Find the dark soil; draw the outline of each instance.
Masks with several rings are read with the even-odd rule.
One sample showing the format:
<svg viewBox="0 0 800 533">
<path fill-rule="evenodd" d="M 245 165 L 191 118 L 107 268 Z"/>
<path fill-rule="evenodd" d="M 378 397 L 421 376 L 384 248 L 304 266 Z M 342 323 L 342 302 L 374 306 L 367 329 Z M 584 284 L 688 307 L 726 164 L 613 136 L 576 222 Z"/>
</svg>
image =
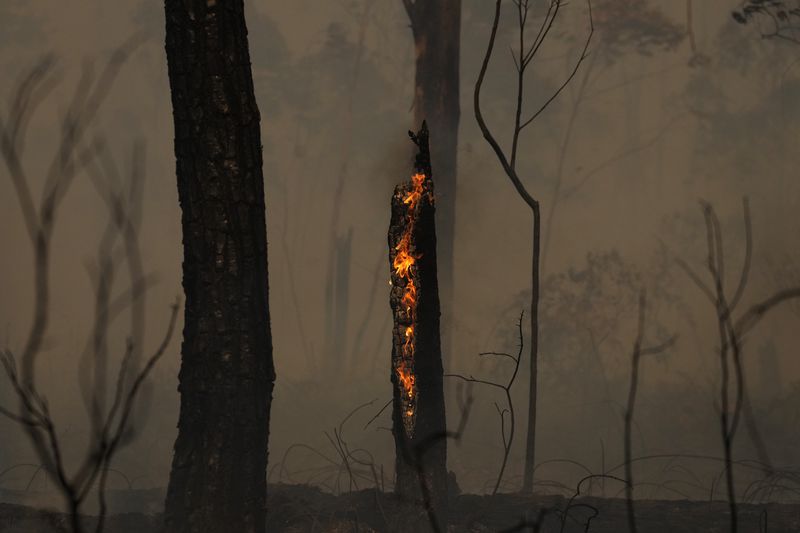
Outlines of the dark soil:
<svg viewBox="0 0 800 533">
<path fill-rule="evenodd" d="M 556 496 L 541 496 L 533 497 L 506 494 L 494 496 L 463 495 L 453 498 L 450 503 L 451 516 L 447 532 L 534 531 L 521 525 L 527 520 L 530 524 L 544 511 L 542 533 L 564 532 L 623 533 L 627 531 L 625 501 L 620 499 L 578 498 L 573 501 L 562 528 L 563 511 L 570 500 Z M 267 531 L 278 533 L 322 532 L 340 533 L 399 532 L 407 521 L 408 508 L 391 495 L 367 490 L 335 496 L 312 487 L 300 485 L 276 485 L 269 488 Z M 637 504 L 637 521 L 640 533 L 721 533 L 729 531 L 728 504 L 721 502 L 639 500 Z M 739 532 L 744 533 L 800 533 L 800 505 L 776 504 L 740 504 L 739 509 Z M 48 533 L 67 530 L 67 515 L 21 505 L 0 503 L 0 533 Z M 107 520 L 106 533 L 158 533 L 160 515 L 140 513 L 113 513 Z M 92 530 L 96 519 L 88 516 L 85 521 L 88 530 Z M 423 533 L 417 529 L 411 533 Z"/>
</svg>

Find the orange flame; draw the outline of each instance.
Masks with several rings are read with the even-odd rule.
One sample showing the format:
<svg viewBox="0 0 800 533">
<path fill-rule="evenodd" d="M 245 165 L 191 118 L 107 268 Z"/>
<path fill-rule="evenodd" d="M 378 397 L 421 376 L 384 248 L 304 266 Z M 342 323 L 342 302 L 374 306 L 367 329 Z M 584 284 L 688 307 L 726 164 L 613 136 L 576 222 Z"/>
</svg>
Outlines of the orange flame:
<svg viewBox="0 0 800 533">
<path fill-rule="evenodd" d="M 404 233 L 395 248 L 396 253 L 393 263 L 394 274 L 405 282 L 401 301 L 405 307 L 406 313 L 411 322 L 404 330 L 405 340 L 402 347 L 402 357 L 395 370 L 399 381 L 403 389 L 403 413 L 405 424 L 409 431 L 413 430 L 417 391 L 416 386 L 416 377 L 413 370 L 414 362 L 415 338 L 415 313 L 417 302 L 417 283 L 415 277 L 415 265 L 419 256 L 414 254 L 412 248 L 412 237 L 416 220 L 416 209 L 424 192 L 425 173 L 417 173 L 412 176 L 412 188 L 403 199 L 403 203 L 407 206 L 407 222 Z"/>
</svg>

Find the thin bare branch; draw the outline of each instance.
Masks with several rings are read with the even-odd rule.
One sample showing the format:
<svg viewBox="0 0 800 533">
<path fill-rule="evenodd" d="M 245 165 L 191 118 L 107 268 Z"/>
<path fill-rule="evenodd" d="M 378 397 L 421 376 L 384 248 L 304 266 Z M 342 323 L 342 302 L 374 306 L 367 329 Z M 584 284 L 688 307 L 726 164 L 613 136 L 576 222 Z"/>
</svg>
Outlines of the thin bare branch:
<svg viewBox="0 0 800 533">
<path fill-rule="evenodd" d="M 768 298 L 752 306 L 736 321 L 734 329 L 738 337 L 742 337 L 748 333 L 752 328 L 756 326 L 767 313 L 779 305 L 790 300 L 800 298 L 800 287 L 795 287 L 782 290 L 777 292 Z"/>
<path fill-rule="evenodd" d="M 363 429 L 365 429 L 383 413 L 386 409 L 388 407 L 392 404 L 393 399 L 391 399 L 386 402 L 378 412 L 364 425 Z"/>
<path fill-rule="evenodd" d="M 20 424 L 31 426 L 40 426 L 39 422 L 33 419 L 20 415 L 18 415 L 5 408 L 0 406 L 0 414 L 11 420 Z"/>
<path fill-rule="evenodd" d="M 716 298 L 713 291 L 711 289 L 688 264 L 682 258 L 675 256 L 674 258 L 679 267 L 684 271 L 709 300 L 712 304 L 716 305 Z"/>
<path fill-rule="evenodd" d="M 656 355 L 665 351 L 669 349 L 674 346 L 677 341 L 677 335 L 673 335 L 673 336 L 669 338 L 657 345 L 646 347 L 641 348 L 641 356 L 650 355 Z"/>
<path fill-rule="evenodd" d="M 498 356 L 510 358 L 512 361 L 517 362 L 517 358 L 514 356 L 510 354 L 503 352 L 482 352 L 477 355 L 482 356 Z"/>
<path fill-rule="evenodd" d="M 472 376 L 465 376 L 461 374 L 451 373 L 446 373 L 443 377 L 449 377 L 459 379 L 463 381 L 468 383 L 472 383 L 481 384 L 497 388 L 501 390 L 506 390 L 504 385 L 486 380 L 475 378 Z"/>
<path fill-rule="evenodd" d="M 480 94 L 485 77 L 495 44 L 499 22 L 502 0 L 496 0 L 495 11 L 489 42 L 487 48 L 476 83 L 473 97 L 474 111 L 478 124 L 485 139 L 493 149 L 502 167 L 514 186 L 518 193 L 529 206 L 532 207 L 537 204 L 536 200 L 530 195 L 518 177 L 514 169 L 510 164 L 505 154 L 484 120 L 480 106 Z"/>
<path fill-rule="evenodd" d="M 546 100 L 534 114 L 520 125 L 520 129 L 523 129 L 533 122 L 560 94 L 563 90 L 571 81 L 577 73 L 582 63 L 588 56 L 588 51 L 594 32 L 594 27 L 591 0 L 586 0 L 589 7 L 589 17 L 590 29 L 580 56 L 575 63 L 571 72 L 552 95 Z"/>
</svg>

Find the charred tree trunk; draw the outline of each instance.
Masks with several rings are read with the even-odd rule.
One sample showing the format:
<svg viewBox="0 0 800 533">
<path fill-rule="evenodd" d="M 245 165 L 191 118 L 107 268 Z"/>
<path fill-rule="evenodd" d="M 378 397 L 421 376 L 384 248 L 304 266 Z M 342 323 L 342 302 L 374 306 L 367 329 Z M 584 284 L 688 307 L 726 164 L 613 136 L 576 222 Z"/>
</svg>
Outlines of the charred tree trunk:
<svg viewBox="0 0 800 533">
<path fill-rule="evenodd" d="M 392 198 L 392 208 L 389 232 L 389 258 L 392 272 L 390 302 L 394 318 L 392 350 L 393 428 L 396 450 L 396 493 L 406 502 L 415 506 L 419 512 L 409 514 L 409 520 L 430 519 L 444 527 L 447 517 L 446 424 L 443 385 L 443 371 L 440 341 L 440 312 L 438 290 L 435 212 L 427 127 L 424 122 L 419 133 L 411 136 L 419 149 L 412 181 L 398 185 Z"/>
<path fill-rule="evenodd" d="M 264 532 L 265 528 L 267 448 L 270 406 L 274 379 L 268 300 L 267 247 L 259 113 L 254 94 L 243 5 L 243 0 L 165 0 L 166 24 L 166 50 L 174 116 L 178 193 L 181 207 L 184 251 L 183 286 L 186 297 L 180 380 L 181 407 L 165 510 L 167 532 Z"/>
<path fill-rule="evenodd" d="M 416 64 L 415 69 L 414 124 L 428 123 L 436 135 L 430 149 L 433 166 L 437 169 L 437 180 L 436 217 L 438 236 L 438 253 L 441 303 L 444 311 L 442 318 L 442 340 L 444 359 L 449 361 L 451 351 L 454 263 L 455 212 L 458 132 L 460 116 L 459 74 L 460 52 L 461 0 L 403 0 L 411 23 L 415 47 Z"/>
</svg>

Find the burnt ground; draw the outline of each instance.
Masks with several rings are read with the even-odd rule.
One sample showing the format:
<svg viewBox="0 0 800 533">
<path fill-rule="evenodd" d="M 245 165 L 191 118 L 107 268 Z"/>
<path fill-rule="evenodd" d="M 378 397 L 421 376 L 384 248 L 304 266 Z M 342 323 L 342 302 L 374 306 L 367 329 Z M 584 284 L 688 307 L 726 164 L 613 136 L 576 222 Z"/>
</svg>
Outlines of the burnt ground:
<svg viewBox="0 0 800 533">
<path fill-rule="evenodd" d="M 393 496 L 368 489 L 336 496 L 305 485 L 275 485 L 270 487 L 267 531 L 272 532 L 331 532 L 342 533 L 397 532 L 408 519 L 408 510 Z M 527 517 L 536 518 L 542 509 L 552 509 L 545 515 L 542 533 L 561 532 L 563 511 L 570 500 L 559 496 L 532 497 L 509 494 L 485 496 L 467 494 L 452 498 L 449 532 L 492 532 L 512 529 Z M 729 531 L 728 505 L 724 502 L 641 500 L 637 502 L 637 522 L 641 533 L 708 533 Z M 595 533 L 625 533 L 627 529 L 625 500 L 587 497 L 573 500 L 563 530 L 568 533 L 588 531 Z M 800 505 L 770 504 L 743 504 L 739 506 L 739 532 L 746 533 L 767 531 L 771 533 L 800 532 Z M 47 533 L 67 530 L 67 515 L 17 504 L 0 503 L 0 533 Z M 117 512 L 109 516 L 105 532 L 110 533 L 157 533 L 160 515 L 137 512 Z M 132 498 L 140 500 L 138 504 L 157 498 L 161 491 L 139 491 Z M 86 525 L 91 529 L 95 520 L 86 518 Z M 120 502 L 121 493 L 113 498 Z M 517 531 L 533 531 L 518 527 Z"/>
</svg>

